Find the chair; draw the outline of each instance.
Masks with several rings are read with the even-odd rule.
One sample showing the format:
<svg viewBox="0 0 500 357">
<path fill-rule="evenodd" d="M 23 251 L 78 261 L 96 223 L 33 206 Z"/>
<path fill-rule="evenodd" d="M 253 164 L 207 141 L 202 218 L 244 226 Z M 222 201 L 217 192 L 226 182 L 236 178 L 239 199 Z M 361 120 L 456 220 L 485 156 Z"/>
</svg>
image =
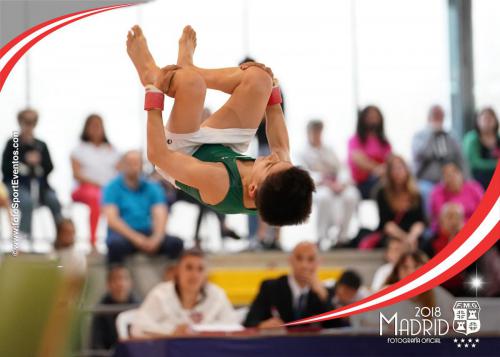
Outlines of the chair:
<svg viewBox="0 0 500 357">
<path fill-rule="evenodd" d="M 119 340 L 124 340 L 130 338 L 130 335 L 129 330 L 133 320 L 135 317 L 138 310 L 139 309 L 131 309 L 122 312 L 117 316 L 116 321 L 116 328 Z"/>
</svg>

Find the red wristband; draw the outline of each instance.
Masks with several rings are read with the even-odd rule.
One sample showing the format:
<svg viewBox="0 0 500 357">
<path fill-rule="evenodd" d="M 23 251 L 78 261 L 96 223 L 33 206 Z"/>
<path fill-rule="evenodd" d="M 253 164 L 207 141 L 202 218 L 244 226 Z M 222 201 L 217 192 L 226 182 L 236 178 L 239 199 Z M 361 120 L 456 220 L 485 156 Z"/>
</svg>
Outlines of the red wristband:
<svg viewBox="0 0 500 357">
<path fill-rule="evenodd" d="M 280 88 L 277 86 L 273 88 L 267 105 L 270 106 L 283 103 L 282 102 L 282 100 Z"/>
<path fill-rule="evenodd" d="M 144 110 L 148 111 L 153 110 L 159 110 L 163 111 L 164 107 L 164 93 L 155 87 L 151 85 L 147 85 L 145 88 L 145 95 Z"/>
</svg>

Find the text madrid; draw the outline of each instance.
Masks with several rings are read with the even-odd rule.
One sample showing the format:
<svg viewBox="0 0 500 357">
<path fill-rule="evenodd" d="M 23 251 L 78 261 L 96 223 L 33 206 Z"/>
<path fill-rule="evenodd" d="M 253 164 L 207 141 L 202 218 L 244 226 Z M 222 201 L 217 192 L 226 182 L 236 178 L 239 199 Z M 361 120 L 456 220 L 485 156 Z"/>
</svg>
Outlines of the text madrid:
<svg viewBox="0 0 500 357">
<path fill-rule="evenodd" d="M 397 311 L 389 320 L 383 313 L 380 313 L 379 326 L 379 335 L 382 336 L 383 332 L 384 322 L 389 326 L 392 322 L 394 325 L 394 336 L 413 336 L 417 335 L 432 336 L 442 336 L 447 334 L 449 330 L 449 323 L 443 319 L 409 319 L 405 318 L 399 320 Z"/>
</svg>

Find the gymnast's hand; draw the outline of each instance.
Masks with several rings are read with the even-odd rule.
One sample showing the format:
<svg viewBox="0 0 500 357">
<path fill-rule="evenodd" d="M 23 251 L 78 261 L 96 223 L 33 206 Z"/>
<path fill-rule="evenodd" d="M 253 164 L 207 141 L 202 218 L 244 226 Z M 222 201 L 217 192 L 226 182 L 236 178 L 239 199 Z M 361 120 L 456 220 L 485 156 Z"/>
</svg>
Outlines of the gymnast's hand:
<svg viewBox="0 0 500 357">
<path fill-rule="evenodd" d="M 272 69 L 261 63 L 255 62 L 246 62 L 240 65 L 240 69 L 245 70 L 251 67 L 257 67 L 265 71 L 270 75 L 273 80 L 274 80 L 274 75 Z"/>
<path fill-rule="evenodd" d="M 153 84 L 154 86 L 162 91 L 166 94 L 168 93 L 171 86 L 174 75 L 176 70 L 182 68 L 181 66 L 175 65 L 169 65 L 160 69 L 160 71 Z"/>
</svg>

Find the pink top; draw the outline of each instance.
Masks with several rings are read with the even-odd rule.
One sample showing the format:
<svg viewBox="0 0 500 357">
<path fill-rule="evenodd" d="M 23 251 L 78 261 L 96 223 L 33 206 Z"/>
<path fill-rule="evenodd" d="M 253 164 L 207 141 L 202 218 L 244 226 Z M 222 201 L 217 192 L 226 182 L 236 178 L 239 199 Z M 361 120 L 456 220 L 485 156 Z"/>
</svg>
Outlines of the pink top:
<svg viewBox="0 0 500 357">
<path fill-rule="evenodd" d="M 451 202 L 459 204 L 463 207 L 466 222 L 470 218 L 478 206 L 484 193 L 482 186 L 477 182 L 473 180 L 469 180 L 464 182 L 461 192 L 453 193 L 446 190 L 445 186 L 441 183 L 436 185 L 431 194 L 430 202 L 431 204 L 432 223 L 431 228 L 436 229 L 438 225 L 439 214 L 444 204 Z"/>
<path fill-rule="evenodd" d="M 383 163 L 387 158 L 391 152 L 391 145 L 388 143 L 385 144 L 380 141 L 376 135 L 369 134 L 364 144 L 356 133 L 349 141 L 348 146 L 348 162 L 351 172 L 352 177 L 356 183 L 361 183 L 367 180 L 370 176 L 370 172 L 360 168 L 353 162 L 352 157 L 353 152 L 358 150 L 363 152 L 366 156 L 379 163 Z"/>
</svg>

